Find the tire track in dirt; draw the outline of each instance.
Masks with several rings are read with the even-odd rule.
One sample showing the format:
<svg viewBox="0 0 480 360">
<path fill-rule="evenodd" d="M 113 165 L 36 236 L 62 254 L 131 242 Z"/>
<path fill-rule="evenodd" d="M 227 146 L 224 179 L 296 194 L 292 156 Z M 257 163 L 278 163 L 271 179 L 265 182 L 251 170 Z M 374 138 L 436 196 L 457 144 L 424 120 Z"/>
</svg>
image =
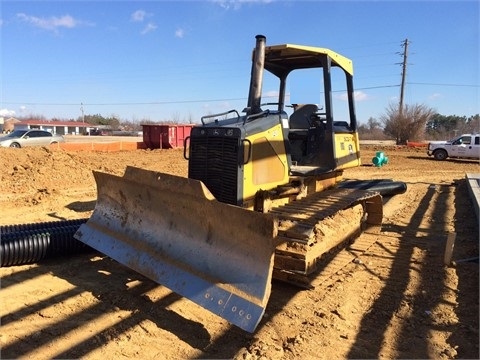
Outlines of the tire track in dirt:
<svg viewBox="0 0 480 360">
<path fill-rule="evenodd" d="M 421 198 L 417 207 L 405 206 L 394 214 L 384 225 L 384 232 L 377 242 L 360 257 L 367 263 L 374 261 L 376 266 L 372 270 L 377 276 L 385 281 L 385 285 L 375 302 L 370 312 L 362 319 L 361 328 L 357 339 L 358 343 L 364 344 L 374 330 L 382 340 L 370 345 L 369 353 L 375 357 L 400 358 L 407 357 L 411 346 L 415 346 L 419 358 L 450 358 L 458 352 L 447 343 L 448 329 L 438 336 L 433 348 L 426 343 L 431 335 L 429 329 L 433 326 L 432 313 L 441 307 L 443 313 L 454 314 L 454 306 L 452 302 L 452 294 L 442 281 L 445 276 L 445 268 L 442 263 L 447 231 L 450 227 L 449 219 L 453 219 L 453 210 L 450 206 L 453 188 L 448 186 L 430 186 L 426 185 L 421 186 L 417 185 L 415 191 Z M 363 354 L 352 349 L 348 357 L 357 358 Z M 439 230 L 445 234 L 438 238 Z M 411 331 L 415 332 L 412 343 Z M 364 329 L 369 329 L 366 333 Z M 409 342 L 404 341 L 409 338 Z"/>
</svg>

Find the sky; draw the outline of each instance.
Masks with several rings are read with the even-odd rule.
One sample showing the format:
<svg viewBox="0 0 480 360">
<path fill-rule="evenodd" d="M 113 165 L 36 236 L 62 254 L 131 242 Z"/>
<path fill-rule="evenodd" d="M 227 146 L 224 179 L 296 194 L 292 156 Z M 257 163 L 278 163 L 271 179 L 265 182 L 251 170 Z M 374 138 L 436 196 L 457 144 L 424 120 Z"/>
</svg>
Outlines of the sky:
<svg viewBox="0 0 480 360">
<path fill-rule="evenodd" d="M 471 116 L 480 113 L 480 4 L 479 0 L 461 1 L 315 1 L 241 0 L 167 1 L 19 1 L 1 0 L 0 8 L 0 117 L 42 116 L 48 119 L 77 119 L 85 115 L 101 115 L 135 122 L 160 121 L 199 122 L 201 116 L 235 109 L 240 112 L 246 105 L 251 67 L 251 56 L 257 34 L 266 35 L 267 46 L 287 43 L 328 48 L 353 60 L 356 111 L 359 122 L 366 123 L 369 118 L 380 119 L 388 107 L 399 103 L 404 45 L 408 41 L 404 98 L 404 104 L 423 104 L 443 115 Z M 303 84 L 295 94 L 293 86 L 287 90 L 295 103 L 322 102 L 317 89 Z M 278 90 L 276 84 L 265 81 L 262 94 L 270 94 Z M 343 101 L 340 89 L 334 95 L 336 100 Z M 306 93 L 307 102 L 299 97 Z"/>
</svg>

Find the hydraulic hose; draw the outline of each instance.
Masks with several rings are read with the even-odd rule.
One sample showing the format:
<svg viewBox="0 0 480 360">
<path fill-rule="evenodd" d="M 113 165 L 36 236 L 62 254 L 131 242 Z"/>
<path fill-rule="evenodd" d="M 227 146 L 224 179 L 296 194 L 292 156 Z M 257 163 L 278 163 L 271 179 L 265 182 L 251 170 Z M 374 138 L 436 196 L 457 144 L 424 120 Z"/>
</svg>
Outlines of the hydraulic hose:
<svg viewBox="0 0 480 360">
<path fill-rule="evenodd" d="M 69 220 L 39 223 L 0 226 L 0 267 L 29 264 L 37 262 L 49 258 L 91 251 L 93 251 L 93 249 L 72 237 L 81 225 L 89 219 L 81 219 L 79 220 Z"/>
</svg>

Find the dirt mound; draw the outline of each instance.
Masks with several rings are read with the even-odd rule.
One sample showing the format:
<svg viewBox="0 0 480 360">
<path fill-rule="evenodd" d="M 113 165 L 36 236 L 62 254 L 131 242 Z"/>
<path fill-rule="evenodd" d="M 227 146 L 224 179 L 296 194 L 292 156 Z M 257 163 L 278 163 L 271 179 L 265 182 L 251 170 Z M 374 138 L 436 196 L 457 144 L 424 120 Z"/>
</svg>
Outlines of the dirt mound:
<svg viewBox="0 0 480 360">
<path fill-rule="evenodd" d="M 428 158 L 424 149 L 384 146 L 366 146 L 362 153 L 363 166 L 345 172 L 344 177 L 350 179 L 392 179 L 408 183 L 407 192 L 385 200 L 384 224 L 370 249 L 336 273 L 323 285 L 309 291 L 276 282 L 264 317 L 255 334 L 248 334 L 183 298 L 98 253 L 80 255 L 39 264 L 1 268 L 0 313 L 2 318 L 0 337 L 3 358 L 69 358 L 112 359 L 126 357 L 146 359 L 211 358 L 268 359 L 419 358 L 479 358 L 478 263 L 461 260 L 478 257 L 478 226 L 464 181 L 465 172 L 478 172 L 478 162 L 455 160 L 438 162 Z M 112 152 L 65 151 L 42 148 L 28 149 L 6 149 L 0 148 L 1 224 L 13 224 L 89 217 L 95 204 L 96 192 L 92 170 L 122 175 L 127 165 L 184 176 L 188 173 L 182 150 L 143 150 Z M 449 267 L 443 266 L 443 252 L 448 233 L 457 234 L 453 257 L 457 264 Z M 374 167 L 371 161 L 376 151 L 384 151 L 390 162 L 382 167 Z"/>
</svg>

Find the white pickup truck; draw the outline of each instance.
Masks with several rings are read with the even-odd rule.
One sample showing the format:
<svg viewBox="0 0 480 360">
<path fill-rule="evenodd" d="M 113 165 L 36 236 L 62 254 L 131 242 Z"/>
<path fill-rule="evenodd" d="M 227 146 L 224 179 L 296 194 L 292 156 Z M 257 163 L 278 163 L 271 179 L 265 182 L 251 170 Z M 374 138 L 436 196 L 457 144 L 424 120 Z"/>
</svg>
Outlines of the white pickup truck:
<svg viewBox="0 0 480 360">
<path fill-rule="evenodd" d="M 427 154 L 434 157 L 437 160 L 444 160 L 449 157 L 466 158 L 480 159 L 480 134 L 464 134 L 450 141 L 432 141 L 428 143 L 428 149 Z"/>
</svg>

